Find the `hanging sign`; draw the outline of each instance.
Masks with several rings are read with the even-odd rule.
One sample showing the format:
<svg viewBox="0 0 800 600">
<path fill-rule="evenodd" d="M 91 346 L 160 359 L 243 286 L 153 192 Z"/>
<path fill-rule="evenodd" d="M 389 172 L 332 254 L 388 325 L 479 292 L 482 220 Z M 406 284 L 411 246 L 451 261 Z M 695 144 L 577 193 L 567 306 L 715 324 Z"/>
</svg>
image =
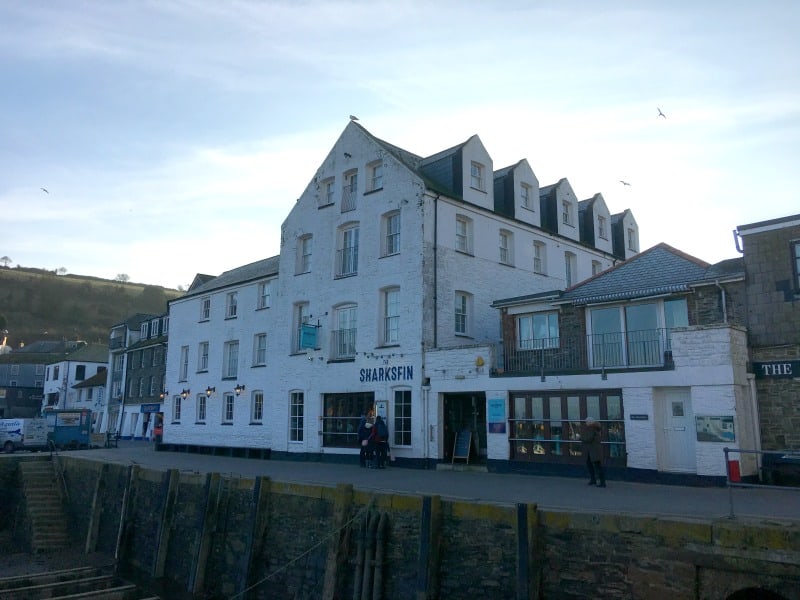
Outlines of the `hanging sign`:
<svg viewBox="0 0 800 600">
<path fill-rule="evenodd" d="M 300 328 L 300 348 L 307 349 L 315 349 L 317 346 L 317 326 L 303 323 Z"/>
</svg>

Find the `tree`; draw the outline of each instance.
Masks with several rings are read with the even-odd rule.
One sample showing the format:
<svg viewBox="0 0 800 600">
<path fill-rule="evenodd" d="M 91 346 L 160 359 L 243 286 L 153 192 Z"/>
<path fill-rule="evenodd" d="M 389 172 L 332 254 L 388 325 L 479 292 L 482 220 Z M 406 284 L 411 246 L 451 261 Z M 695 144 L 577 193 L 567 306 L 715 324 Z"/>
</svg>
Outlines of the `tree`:
<svg viewBox="0 0 800 600">
<path fill-rule="evenodd" d="M 3 266 L 7 268 L 12 261 L 11 257 L 6 256 L 2 256 L 4 257 L 0 257 L 0 261 L 3 265 Z"/>
<path fill-rule="evenodd" d="M 57 274 L 59 275 L 63 275 L 67 273 L 67 269 L 66 268 L 62 266 L 57 269 Z"/>
<path fill-rule="evenodd" d="M 123 273 L 119 273 L 115 278 L 115 282 L 116 281 L 123 283 L 127 283 L 130 279 L 129 275 Z"/>
</svg>

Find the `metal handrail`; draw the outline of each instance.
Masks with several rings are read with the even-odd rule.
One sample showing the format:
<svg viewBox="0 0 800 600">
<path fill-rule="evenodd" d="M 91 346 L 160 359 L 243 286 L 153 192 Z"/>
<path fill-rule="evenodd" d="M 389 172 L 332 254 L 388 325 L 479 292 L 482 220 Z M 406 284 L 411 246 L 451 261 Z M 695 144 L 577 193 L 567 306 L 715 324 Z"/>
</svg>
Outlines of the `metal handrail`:
<svg viewBox="0 0 800 600">
<path fill-rule="evenodd" d="M 729 458 L 729 453 L 748 454 L 757 455 L 757 461 L 759 465 L 759 471 L 763 470 L 763 464 L 760 457 L 764 455 L 781 454 L 795 454 L 800 456 L 800 451 L 790 450 L 767 451 L 763 450 L 754 450 L 731 448 L 725 447 L 723 450 L 725 459 L 726 475 L 726 482 L 729 492 L 729 518 L 735 519 L 733 501 L 733 488 L 744 488 L 775 489 L 779 490 L 800 492 L 800 486 L 784 486 L 761 483 L 748 483 L 740 481 L 733 481 L 731 478 L 731 461 Z"/>
<path fill-rule="evenodd" d="M 50 457 L 55 469 L 57 477 L 61 485 L 61 491 L 65 500 L 69 503 L 69 496 L 68 487 L 64 475 L 64 471 L 60 462 L 60 458 L 61 456 L 58 449 L 53 440 L 48 439 L 47 445 L 50 453 Z"/>
</svg>

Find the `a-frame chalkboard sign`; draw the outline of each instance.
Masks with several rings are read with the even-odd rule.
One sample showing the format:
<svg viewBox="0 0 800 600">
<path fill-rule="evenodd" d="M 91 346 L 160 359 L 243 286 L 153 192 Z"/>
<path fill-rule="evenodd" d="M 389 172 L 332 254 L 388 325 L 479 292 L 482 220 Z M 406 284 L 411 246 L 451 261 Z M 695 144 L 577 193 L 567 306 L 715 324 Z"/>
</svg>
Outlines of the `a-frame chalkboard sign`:
<svg viewBox="0 0 800 600">
<path fill-rule="evenodd" d="M 452 465 L 456 459 L 465 459 L 468 465 L 469 460 L 471 445 L 472 432 L 466 429 L 456 433 L 451 463 Z"/>
</svg>

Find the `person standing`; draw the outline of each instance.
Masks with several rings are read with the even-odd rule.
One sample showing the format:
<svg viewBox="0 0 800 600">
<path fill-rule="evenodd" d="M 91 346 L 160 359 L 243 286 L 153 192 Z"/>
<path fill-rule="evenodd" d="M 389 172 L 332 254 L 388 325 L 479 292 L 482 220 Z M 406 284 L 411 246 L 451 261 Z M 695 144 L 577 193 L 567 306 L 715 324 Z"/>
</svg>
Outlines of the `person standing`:
<svg viewBox="0 0 800 600">
<path fill-rule="evenodd" d="M 589 485 L 596 485 L 599 487 L 606 487 L 605 476 L 602 464 L 603 454 L 601 439 L 601 424 L 594 419 L 590 417 L 585 420 L 585 424 L 581 435 L 581 439 L 584 452 L 586 456 L 586 463 L 590 478 Z"/>
<path fill-rule="evenodd" d="M 371 442 L 371 437 L 373 426 L 368 415 L 362 415 L 360 423 L 357 432 L 358 441 L 360 450 L 359 459 L 360 467 L 365 468 L 371 463 L 372 459 L 373 450 Z"/>
<path fill-rule="evenodd" d="M 374 468 L 382 469 L 385 468 L 387 458 L 388 438 L 388 428 L 382 417 L 378 415 L 375 420 L 375 424 L 373 428 L 374 432 L 372 438 L 374 445 Z"/>
</svg>

